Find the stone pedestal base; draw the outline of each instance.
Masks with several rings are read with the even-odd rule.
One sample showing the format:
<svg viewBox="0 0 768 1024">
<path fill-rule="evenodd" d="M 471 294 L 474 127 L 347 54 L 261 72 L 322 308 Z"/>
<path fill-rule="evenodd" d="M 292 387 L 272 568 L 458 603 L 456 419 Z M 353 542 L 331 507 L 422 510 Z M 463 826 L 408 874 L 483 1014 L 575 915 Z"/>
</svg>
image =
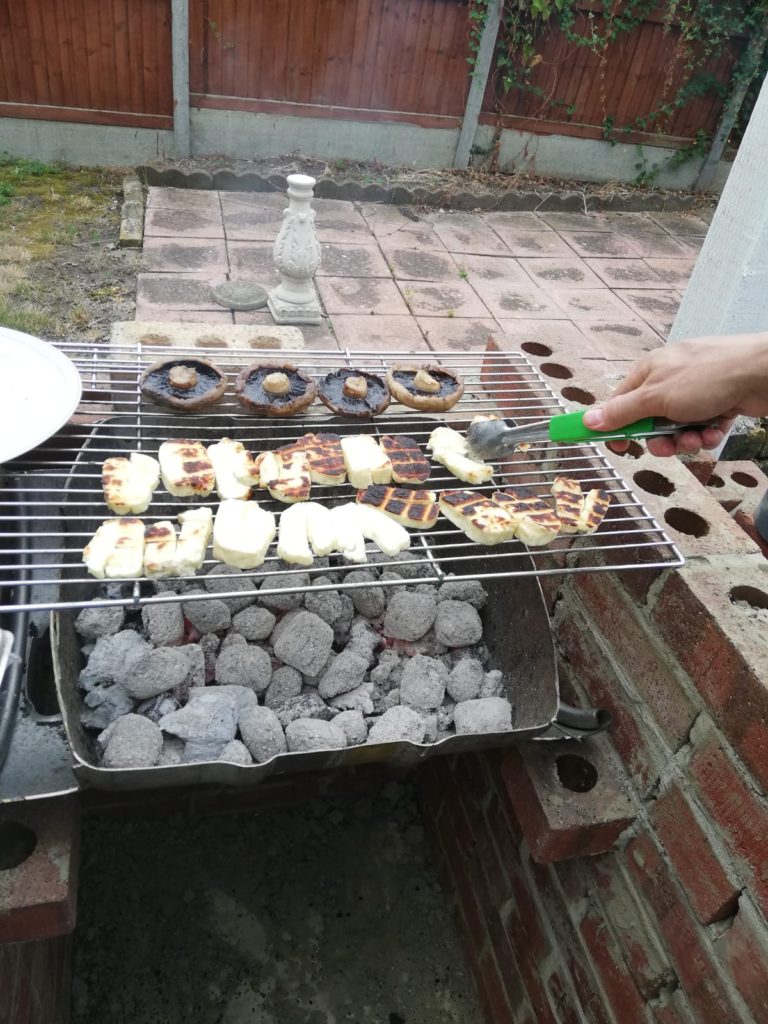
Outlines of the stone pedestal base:
<svg viewBox="0 0 768 1024">
<path fill-rule="evenodd" d="M 276 324 L 282 325 L 287 324 L 300 324 L 319 325 L 322 321 L 322 313 L 318 299 L 312 287 L 312 297 L 304 302 L 292 302 L 280 297 L 275 293 L 279 290 L 279 286 L 269 293 L 267 302 L 268 308 Z"/>
</svg>

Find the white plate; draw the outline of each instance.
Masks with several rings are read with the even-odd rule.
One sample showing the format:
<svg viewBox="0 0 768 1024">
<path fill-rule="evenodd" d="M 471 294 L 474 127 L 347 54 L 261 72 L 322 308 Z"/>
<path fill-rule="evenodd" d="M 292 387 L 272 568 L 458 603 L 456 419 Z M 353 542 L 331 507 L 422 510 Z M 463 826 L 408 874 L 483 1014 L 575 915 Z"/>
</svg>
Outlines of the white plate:
<svg viewBox="0 0 768 1024">
<path fill-rule="evenodd" d="M 76 367 L 66 356 L 52 345 L 30 335 L 0 326 L 0 465 L 40 445 L 59 430 L 76 411 L 82 392 L 82 382 Z"/>
</svg>

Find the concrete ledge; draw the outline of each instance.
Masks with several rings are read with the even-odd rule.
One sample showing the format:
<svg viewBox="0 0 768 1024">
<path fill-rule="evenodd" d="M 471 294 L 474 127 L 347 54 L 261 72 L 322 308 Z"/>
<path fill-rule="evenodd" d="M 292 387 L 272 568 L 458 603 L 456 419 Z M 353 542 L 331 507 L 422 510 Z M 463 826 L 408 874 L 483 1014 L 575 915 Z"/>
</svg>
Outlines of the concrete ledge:
<svg viewBox="0 0 768 1024">
<path fill-rule="evenodd" d="M 113 323 L 110 342 L 114 346 L 173 347 L 183 349 L 200 348 L 215 356 L 215 350 L 239 349 L 270 350 L 302 350 L 305 346 L 300 328 L 289 326 L 247 325 L 225 325 L 166 321 L 126 321 Z"/>
<path fill-rule="evenodd" d="M 119 237 L 119 246 L 124 247 L 140 247 L 143 242 L 144 220 L 144 199 L 142 185 L 137 175 L 132 174 L 124 177 L 123 182 L 123 190 L 124 200 L 121 212 L 121 223 Z"/>
</svg>

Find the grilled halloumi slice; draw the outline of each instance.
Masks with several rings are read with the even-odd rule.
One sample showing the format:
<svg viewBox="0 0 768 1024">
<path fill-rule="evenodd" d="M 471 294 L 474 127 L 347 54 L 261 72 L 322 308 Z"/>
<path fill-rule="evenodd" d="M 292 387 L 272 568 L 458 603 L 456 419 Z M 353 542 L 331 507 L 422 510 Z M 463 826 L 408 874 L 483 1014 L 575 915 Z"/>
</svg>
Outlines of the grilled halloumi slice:
<svg viewBox="0 0 768 1024">
<path fill-rule="evenodd" d="M 189 509 L 179 514 L 177 518 L 181 528 L 176 547 L 174 574 L 179 576 L 192 575 L 203 565 L 207 548 L 210 541 L 213 527 L 213 514 L 210 508 L 201 507 L 194 509 Z"/>
<path fill-rule="evenodd" d="M 274 514 L 261 508 L 257 502 L 234 500 L 230 499 L 220 503 L 213 526 L 213 557 L 228 565 L 243 569 L 253 569 L 263 564 L 268 549 L 276 534 L 276 524 Z"/>
<path fill-rule="evenodd" d="M 158 485 L 160 476 L 160 467 L 158 461 L 152 457 L 139 452 L 132 452 L 129 457 L 111 457 L 105 460 L 102 467 L 102 484 L 105 503 L 112 512 L 122 516 L 143 513 L 149 506 L 155 489 Z"/>
<path fill-rule="evenodd" d="M 141 519 L 130 517 L 124 517 L 104 521 L 83 551 L 83 560 L 89 573 L 97 578 L 104 579 L 126 579 L 137 578 L 142 576 L 144 543 L 144 525 Z"/>
<path fill-rule="evenodd" d="M 346 479 L 346 472 L 340 436 L 333 433 L 323 433 L 319 434 L 307 433 L 298 439 L 291 447 L 305 452 L 308 460 L 310 476 L 312 483 L 323 486 L 337 486 L 343 484 Z"/>
<path fill-rule="evenodd" d="M 246 500 L 250 497 L 251 485 L 240 481 L 238 474 L 243 472 L 246 459 L 249 455 L 242 443 L 225 437 L 218 442 L 207 447 L 207 453 L 215 471 L 216 489 L 221 500 L 238 499 Z"/>
<path fill-rule="evenodd" d="M 561 523 L 553 507 L 528 489 L 520 486 L 520 488 L 507 488 L 493 494 L 493 499 L 509 513 L 515 522 L 515 536 L 528 546 L 542 546 L 552 541 L 559 535 Z"/>
<path fill-rule="evenodd" d="M 351 485 L 357 489 L 362 489 L 374 483 L 387 484 L 392 480 L 392 464 L 374 437 L 370 435 L 352 435 L 341 438 L 341 446 L 348 479 Z"/>
<path fill-rule="evenodd" d="M 309 500 L 311 489 L 311 480 L 306 452 L 292 446 L 284 449 L 279 449 L 274 452 L 278 467 L 278 476 L 266 481 L 266 485 L 271 496 L 275 499 L 287 504 Z"/>
<path fill-rule="evenodd" d="M 487 545 L 495 545 L 513 539 L 515 534 L 515 522 L 506 510 L 488 496 L 467 490 L 442 491 L 439 501 L 439 507 L 443 514 L 467 536 L 476 543 Z"/>
<path fill-rule="evenodd" d="M 573 534 L 578 532 L 579 519 L 583 509 L 584 499 L 580 484 L 574 479 L 562 476 L 556 476 L 552 486 L 552 493 L 555 498 L 556 513 L 560 522 L 560 533 Z"/>
<path fill-rule="evenodd" d="M 158 579 L 166 578 L 175 574 L 176 570 L 176 560 L 177 538 L 173 523 L 169 521 L 162 521 L 146 527 L 144 536 L 143 573 L 147 578 Z"/>
<path fill-rule="evenodd" d="M 438 516 L 437 494 L 433 491 L 425 490 L 413 490 L 374 484 L 364 490 L 358 491 L 356 499 L 359 504 L 376 509 L 404 527 L 426 529 L 433 526 Z"/>
<path fill-rule="evenodd" d="M 380 440 L 380 446 L 392 464 L 392 479 L 397 483 L 424 483 L 430 475 L 430 465 L 417 443 L 412 437 L 396 435 L 385 435 Z"/>
<path fill-rule="evenodd" d="M 162 443 L 159 450 L 159 458 L 162 481 L 169 493 L 177 497 L 185 497 L 189 496 L 206 497 L 213 491 L 216 482 L 214 468 L 206 450 L 202 442 L 186 440 L 170 440 Z"/>
<path fill-rule="evenodd" d="M 232 468 L 236 479 L 240 484 L 252 489 L 261 486 L 260 479 L 262 461 L 264 453 L 254 455 L 242 446 L 242 450 L 235 454 L 233 458 Z"/>
<path fill-rule="evenodd" d="M 307 536 L 313 552 L 317 556 L 325 556 L 336 550 L 336 534 L 330 509 L 316 502 L 309 501 L 299 506 L 305 510 L 305 519 L 307 530 Z"/>
<path fill-rule="evenodd" d="M 280 515 L 277 551 L 278 557 L 287 563 L 309 566 L 314 561 L 312 552 L 309 545 L 306 504 L 302 503 L 297 503 L 284 510 Z"/>
<path fill-rule="evenodd" d="M 360 518 L 357 514 L 357 506 L 353 503 L 347 503 L 330 509 L 335 536 L 335 547 L 347 560 L 358 563 L 363 563 L 367 561 L 365 546 L 365 539 L 362 529 Z"/>
<path fill-rule="evenodd" d="M 458 479 L 464 482 L 475 484 L 487 483 L 493 476 L 493 466 L 474 460 L 469 454 L 469 445 L 465 438 L 452 428 L 438 427 L 431 433 L 427 446 L 432 453 L 433 459 L 444 466 Z"/>
<path fill-rule="evenodd" d="M 578 533 L 593 534 L 598 528 L 604 518 L 610 503 L 610 494 L 604 490 L 592 489 L 585 495 L 583 507 L 577 525 Z"/>
<path fill-rule="evenodd" d="M 384 513 L 375 508 L 365 505 L 354 505 L 363 536 L 374 543 L 385 554 L 392 557 L 410 547 L 410 536 L 404 527 L 388 518 Z"/>
</svg>

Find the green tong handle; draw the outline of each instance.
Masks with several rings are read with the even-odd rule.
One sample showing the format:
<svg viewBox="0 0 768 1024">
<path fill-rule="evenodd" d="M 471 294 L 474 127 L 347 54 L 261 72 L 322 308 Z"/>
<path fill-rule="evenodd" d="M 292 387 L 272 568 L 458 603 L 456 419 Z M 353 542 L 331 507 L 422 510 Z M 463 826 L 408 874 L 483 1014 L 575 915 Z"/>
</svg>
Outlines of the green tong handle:
<svg viewBox="0 0 768 1024">
<path fill-rule="evenodd" d="M 584 410 L 551 417 L 549 424 L 549 437 L 551 441 L 565 443 L 593 440 L 598 440 L 605 437 L 615 438 L 619 437 L 628 438 L 647 436 L 654 433 L 655 421 L 653 417 L 646 418 L 622 428 L 610 431 L 595 431 L 585 426 L 583 422 Z"/>
</svg>

